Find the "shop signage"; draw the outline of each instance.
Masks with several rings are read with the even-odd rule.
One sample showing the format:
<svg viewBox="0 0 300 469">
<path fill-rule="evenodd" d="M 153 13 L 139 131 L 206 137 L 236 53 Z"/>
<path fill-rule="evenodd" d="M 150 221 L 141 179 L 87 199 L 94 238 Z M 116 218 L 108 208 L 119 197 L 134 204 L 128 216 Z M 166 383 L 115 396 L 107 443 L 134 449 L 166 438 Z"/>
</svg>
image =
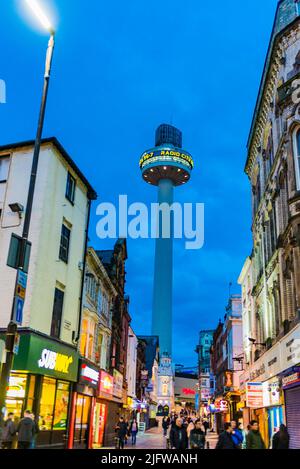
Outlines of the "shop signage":
<svg viewBox="0 0 300 469">
<path fill-rule="evenodd" d="M 113 376 L 114 380 L 113 389 L 113 394 L 115 397 L 122 398 L 123 394 L 123 375 L 119 372 L 116 370 L 114 370 Z"/>
<path fill-rule="evenodd" d="M 225 374 L 225 387 L 229 388 L 233 387 L 233 372 L 229 371 L 226 371 Z"/>
<path fill-rule="evenodd" d="M 255 383 L 247 383 L 246 388 L 246 397 L 247 407 L 252 408 L 256 408 L 256 409 L 264 407 L 263 400 L 263 383 L 257 382 L 253 382 Z"/>
<path fill-rule="evenodd" d="M 220 400 L 215 402 L 215 410 L 221 412 L 227 412 L 229 408 L 229 404 L 227 400 Z"/>
<path fill-rule="evenodd" d="M 282 378 L 282 386 L 285 387 L 289 386 L 293 384 L 300 383 L 300 372 L 297 372 Z"/>
<path fill-rule="evenodd" d="M 100 373 L 99 390 L 100 392 L 100 396 L 102 393 L 107 395 L 112 396 L 113 394 L 114 380 L 112 376 L 107 373 L 103 371 L 101 371 Z"/>
<path fill-rule="evenodd" d="M 34 374 L 40 374 L 70 381 L 76 382 L 78 373 L 78 356 L 77 351 L 67 345 L 61 344 L 41 336 L 31 333 L 33 334 L 20 334 L 19 354 L 14 357 L 13 369 L 16 370 L 28 371 Z"/>
<path fill-rule="evenodd" d="M 99 379 L 99 373 L 96 369 L 92 368 L 85 363 L 82 363 L 80 369 L 80 380 L 86 384 L 87 383 L 91 386 L 96 388 L 98 387 Z"/>
<path fill-rule="evenodd" d="M 185 395 L 193 395 L 193 397 L 196 393 L 196 391 L 192 389 L 188 388 L 183 388 L 182 390 L 182 394 Z"/>
<path fill-rule="evenodd" d="M 270 380 L 263 383 L 263 401 L 264 407 L 270 407 L 280 405 L 280 384 L 278 379 L 273 379 L 275 380 Z"/>
<path fill-rule="evenodd" d="M 43 368 L 60 372 L 65 374 L 69 374 L 69 368 L 73 361 L 73 357 L 68 355 L 61 354 L 54 351 L 53 350 L 43 349 L 41 354 L 41 358 L 38 360 L 38 364 L 39 368 Z"/>
<path fill-rule="evenodd" d="M 143 154 L 140 160 L 140 167 L 141 169 L 148 165 L 152 163 L 161 162 L 174 161 L 185 165 L 192 169 L 194 165 L 193 159 L 190 154 L 181 150 L 174 149 L 174 150 L 165 148 L 164 150 L 159 150 L 151 152 L 147 152 Z"/>
<path fill-rule="evenodd" d="M 7 391 L 7 397 L 12 398 L 24 398 L 26 394 L 26 389 L 27 377 L 22 376 L 15 376 L 11 375 L 9 379 L 9 385 Z"/>
</svg>

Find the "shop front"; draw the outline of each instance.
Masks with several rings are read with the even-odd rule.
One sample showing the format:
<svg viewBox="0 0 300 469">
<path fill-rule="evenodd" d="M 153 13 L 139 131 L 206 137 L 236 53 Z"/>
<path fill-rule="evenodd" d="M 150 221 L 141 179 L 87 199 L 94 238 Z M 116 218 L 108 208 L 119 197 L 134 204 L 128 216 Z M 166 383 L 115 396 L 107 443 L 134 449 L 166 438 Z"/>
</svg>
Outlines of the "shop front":
<svg viewBox="0 0 300 469">
<path fill-rule="evenodd" d="M 284 392 L 285 403 L 286 421 L 288 430 L 290 437 L 290 449 L 300 449 L 300 367 L 298 366 L 291 369 L 282 379 L 282 384 Z"/>
<path fill-rule="evenodd" d="M 94 420 L 99 424 L 94 426 L 93 447 L 97 448 L 103 446 L 110 447 L 115 445 L 115 426 L 119 419 L 119 417 L 123 415 L 123 404 L 122 397 L 115 396 L 115 394 L 122 395 L 123 376 L 122 379 L 122 385 L 119 377 L 115 372 L 113 376 L 101 369 L 97 395 L 96 406 L 96 413 L 94 413 Z M 117 384 L 114 383 L 114 377 L 117 377 L 118 381 Z"/>
<path fill-rule="evenodd" d="M 91 363 L 82 359 L 79 362 L 78 381 L 74 389 L 72 404 L 69 441 L 68 447 L 76 449 L 88 449 L 93 447 L 93 439 L 96 438 L 97 427 L 97 423 L 95 419 L 95 413 L 99 410 L 96 404 L 96 399 L 100 375 L 99 370 Z"/>
<path fill-rule="evenodd" d="M 40 431 L 37 436 L 36 447 L 66 447 L 71 395 L 73 383 L 77 381 L 78 357 L 76 350 L 70 346 L 57 341 L 51 340 L 45 336 L 34 333 L 21 333 L 18 353 L 15 355 L 6 398 L 6 413 L 13 412 L 16 422 L 22 418 L 25 410 L 31 410 L 39 426 Z"/>
</svg>

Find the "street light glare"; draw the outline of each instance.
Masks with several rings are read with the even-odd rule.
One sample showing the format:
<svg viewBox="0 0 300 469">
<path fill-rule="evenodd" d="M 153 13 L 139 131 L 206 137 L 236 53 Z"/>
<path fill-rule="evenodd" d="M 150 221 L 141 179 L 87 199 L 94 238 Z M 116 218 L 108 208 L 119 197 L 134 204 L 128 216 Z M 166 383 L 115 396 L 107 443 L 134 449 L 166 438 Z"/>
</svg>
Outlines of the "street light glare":
<svg viewBox="0 0 300 469">
<path fill-rule="evenodd" d="M 51 23 L 42 9 L 37 0 L 25 0 L 26 2 L 40 22 L 44 28 L 51 32 L 53 32 L 53 27 Z"/>
</svg>

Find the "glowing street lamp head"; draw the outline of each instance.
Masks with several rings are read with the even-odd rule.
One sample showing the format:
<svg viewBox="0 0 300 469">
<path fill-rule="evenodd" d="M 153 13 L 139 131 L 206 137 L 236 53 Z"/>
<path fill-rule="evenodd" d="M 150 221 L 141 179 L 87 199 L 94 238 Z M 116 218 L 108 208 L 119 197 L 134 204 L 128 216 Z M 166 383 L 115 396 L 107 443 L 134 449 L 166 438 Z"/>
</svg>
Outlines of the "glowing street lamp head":
<svg viewBox="0 0 300 469">
<path fill-rule="evenodd" d="M 54 29 L 50 21 L 43 10 L 42 9 L 38 1 L 39 0 L 25 0 L 28 5 L 43 27 L 52 34 L 54 34 Z"/>
</svg>

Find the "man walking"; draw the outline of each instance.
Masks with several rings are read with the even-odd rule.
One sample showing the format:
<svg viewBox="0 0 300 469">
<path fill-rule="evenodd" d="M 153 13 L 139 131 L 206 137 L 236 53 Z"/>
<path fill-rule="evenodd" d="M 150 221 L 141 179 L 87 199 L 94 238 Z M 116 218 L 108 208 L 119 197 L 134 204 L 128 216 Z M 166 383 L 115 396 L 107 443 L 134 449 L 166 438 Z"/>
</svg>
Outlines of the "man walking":
<svg viewBox="0 0 300 469">
<path fill-rule="evenodd" d="M 170 432 L 170 441 L 171 447 L 172 449 L 181 450 L 186 450 L 188 447 L 188 440 L 187 431 L 185 427 L 183 426 L 183 422 L 181 418 L 177 418 L 176 423 L 172 428 Z"/>
<path fill-rule="evenodd" d="M 232 432 L 233 430 L 230 422 L 226 422 L 224 425 L 224 431 L 220 434 L 218 442 L 215 449 L 237 449 L 232 437 Z"/>
<path fill-rule="evenodd" d="M 118 422 L 115 428 L 115 430 L 117 434 L 118 445 L 118 449 L 124 449 L 125 442 L 125 438 L 127 438 L 128 428 L 128 426 L 123 417 L 120 417 Z"/>
<path fill-rule="evenodd" d="M 30 410 L 26 410 L 24 414 L 24 418 L 20 421 L 17 429 L 18 437 L 18 449 L 30 449 L 35 432 L 35 423 L 32 419 Z"/>
<path fill-rule="evenodd" d="M 266 447 L 259 430 L 258 422 L 256 420 L 252 420 L 250 423 L 250 429 L 246 437 L 246 448 L 249 449 L 266 449 Z"/>
<path fill-rule="evenodd" d="M 2 449 L 12 449 L 12 447 L 13 439 L 16 433 L 16 428 L 13 418 L 14 420 L 14 414 L 9 412 L 7 420 L 4 423 L 4 427 L 2 435 Z"/>
</svg>

